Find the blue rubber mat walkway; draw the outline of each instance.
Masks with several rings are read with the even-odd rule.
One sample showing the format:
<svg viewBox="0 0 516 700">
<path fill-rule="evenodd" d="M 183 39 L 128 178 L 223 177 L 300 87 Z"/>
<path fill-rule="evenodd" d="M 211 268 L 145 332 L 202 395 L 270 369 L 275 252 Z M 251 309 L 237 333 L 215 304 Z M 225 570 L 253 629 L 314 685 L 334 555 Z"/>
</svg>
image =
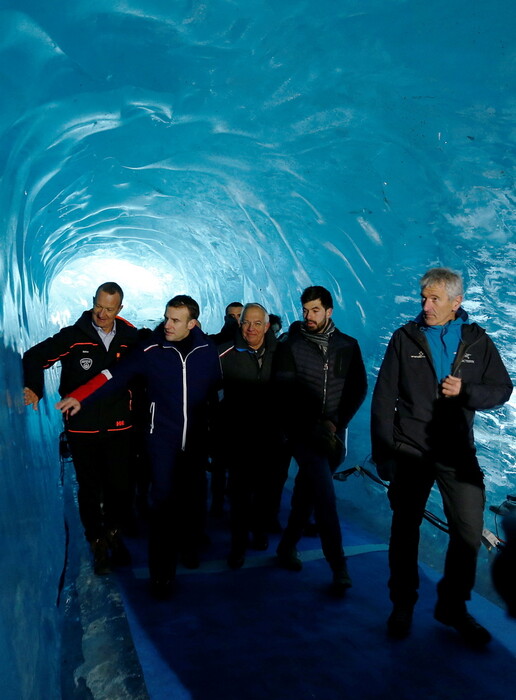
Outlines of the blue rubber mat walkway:
<svg viewBox="0 0 516 700">
<path fill-rule="evenodd" d="M 318 538 L 304 538 L 301 543 L 303 570 L 297 574 L 274 567 L 273 557 L 279 536 L 272 536 L 268 553 L 249 552 L 244 568 L 233 572 L 225 565 L 229 544 L 228 521 L 210 521 L 209 535 L 213 541 L 203 554 L 201 567 L 194 571 L 180 568 L 173 598 L 160 603 L 149 597 L 145 538 L 130 540 L 134 567 L 116 576 L 151 700 L 341 700 L 349 698 L 445 699 L 494 700 L 511 697 L 516 685 L 516 625 L 500 608 L 475 594 L 468 608 L 493 633 L 494 640 L 483 652 L 466 647 L 455 632 L 433 620 L 436 574 L 429 569 L 422 567 L 420 597 L 410 638 L 397 642 L 386 637 L 385 622 L 390 610 L 386 582 L 388 573 L 386 543 L 372 541 L 369 536 L 343 522 L 346 551 L 353 587 L 344 599 L 333 598 L 329 590 L 330 570 L 323 559 Z"/>
</svg>

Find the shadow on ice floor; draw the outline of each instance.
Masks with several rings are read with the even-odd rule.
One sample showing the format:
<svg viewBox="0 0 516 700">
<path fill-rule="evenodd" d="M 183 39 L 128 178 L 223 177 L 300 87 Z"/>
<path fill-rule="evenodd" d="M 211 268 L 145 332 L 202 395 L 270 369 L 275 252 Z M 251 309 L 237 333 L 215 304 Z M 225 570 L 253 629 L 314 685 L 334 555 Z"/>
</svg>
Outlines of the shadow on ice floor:
<svg viewBox="0 0 516 700">
<path fill-rule="evenodd" d="M 305 566 L 299 574 L 275 568 L 273 558 L 279 536 L 272 536 L 268 553 L 249 552 L 243 569 L 230 571 L 225 564 L 229 540 L 227 520 L 210 520 L 211 545 L 204 552 L 201 567 L 194 571 L 180 568 L 174 595 L 170 601 L 156 602 L 148 593 L 145 538 L 127 540 L 134 560 L 131 568 L 103 578 L 99 585 L 112 587 L 120 594 L 150 700 L 341 700 L 349 698 L 445 699 L 492 700 L 510 697 L 516 685 L 516 622 L 509 620 L 502 609 L 476 594 L 468 608 L 493 633 L 493 642 L 482 652 L 465 647 L 455 632 L 432 620 L 437 574 L 423 566 L 420 595 L 411 636 L 403 641 L 388 640 L 384 625 L 390 609 L 386 587 L 387 569 L 387 546 L 343 522 L 348 565 L 354 584 L 344 600 L 332 597 L 329 591 L 330 571 L 322 557 L 318 538 L 305 538 L 300 545 Z M 106 700 L 119 700 L 110 694 Z"/>
</svg>

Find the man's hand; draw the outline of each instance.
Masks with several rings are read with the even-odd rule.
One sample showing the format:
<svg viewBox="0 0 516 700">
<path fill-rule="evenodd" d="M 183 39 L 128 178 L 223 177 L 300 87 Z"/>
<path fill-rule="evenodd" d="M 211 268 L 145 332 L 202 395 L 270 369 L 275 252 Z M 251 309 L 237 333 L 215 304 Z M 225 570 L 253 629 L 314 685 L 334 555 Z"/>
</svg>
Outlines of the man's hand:
<svg viewBox="0 0 516 700">
<path fill-rule="evenodd" d="M 68 413 L 72 416 L 81 410 L 81 403 L 76 399 L 72 397 L 66 397 L 55 404 L 55 408 L 59 410 L 64 414 Z"/>
<path fill-rule="evenodd" d="M 24 387 L 23 391 L 24 397 L 24 403 L 27 407 L 27 405 L 32 405 L 33 410 L 38 411 L 39 398 L 36 393 L 27 387 Z"/>
<path fill-rule="evenodd" d="M 445 397 L 449 397 L 458 396 L 461 390 L 462 381 L 460 378 L 449 375 L 442 381 L 442 393 Z"/>
</svg>

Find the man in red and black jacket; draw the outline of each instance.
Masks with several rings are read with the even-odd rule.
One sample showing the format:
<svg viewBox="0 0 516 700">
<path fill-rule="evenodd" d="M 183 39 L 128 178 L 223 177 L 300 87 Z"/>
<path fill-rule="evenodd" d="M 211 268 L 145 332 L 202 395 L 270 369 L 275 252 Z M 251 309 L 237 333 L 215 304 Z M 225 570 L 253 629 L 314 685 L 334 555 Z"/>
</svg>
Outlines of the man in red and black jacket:
<svg viewBox="0 0 516 700">
<path fill-rule="evenodd" d="M 199 304 L 189 296 L 181 294 L 170 299 L 165 308 L 164 322 L 124 361 L 94 377 L 83 386 L 73 391 L 55 406 L 64 413 L 73 416 L 119 391 L 138 378 L 145 382 L 149 407 L 149 418 L 146 443 L 151 469 L 149 527 L 149 567 L 151 591 L 156 598 L 167 598 L 172 593 L 179 555 L 187 568 L 197 568 L 199 564 L 199 548 L 202 543 L 206 503 L 206 466 L 210 449 L 210 425 L 217 401 L 222 378 L 217 348 L 198 326 Z"/>
<path fill-rule="evenodd" d="M 79 510 L 86 537 L 92 548 L 96 574 L 109 572 L 109 555 L 111 549 L 111 564 L 128 564 L 129 555 L 118 533 L 130 521 L 133 490 L 131 471 L 131 393 L 125 388 L 75 415 L 66 417 L 66 433 L 77 477 Z M 103 370 L 114 366 L 138 341 L 137 329 L 118 315 L 122 308 L 123 292 L 120 286 L 113 282 L 106 282 L 98 288 L 94 297 L 92 309 L 84 312 L 75 324 L 64 328 L 55 335 L 34 346 L 25 353 L 23 359 L 25 405 L 31 404 L 35 411 L 44 392 L 44 371 L 60 360 L 61 366 L 59 392 L 62 398 Z"/>
</svg>

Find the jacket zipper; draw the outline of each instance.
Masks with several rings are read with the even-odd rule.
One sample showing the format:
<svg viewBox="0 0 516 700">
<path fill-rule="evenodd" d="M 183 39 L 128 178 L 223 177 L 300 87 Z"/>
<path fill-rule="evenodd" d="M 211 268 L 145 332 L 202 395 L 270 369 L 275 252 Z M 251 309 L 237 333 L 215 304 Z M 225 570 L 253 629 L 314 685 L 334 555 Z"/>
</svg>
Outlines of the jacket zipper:
<svg viewBox="0 0 516 700">
<path fill-rule="evenodd" d="M 190 351 L 184 359 L 179 351 L 175 348 L 173 348 L 179 356 L 182 366 L 183 401 L 183 423 L 182 442 L 181 449 L 184 453 L 186 445 L 186 440 L 188 425 L 188 421 L 187 412 L 188 408 L 187 395 L 187 383 L 186 364 L 189 357 L 192 353 L 199 349 L 207 346 L 206 344 L 204 345 L 195 347 Z"/>
<path fill-rule="evenodd" d="M 324 414 L 326 407 L 327 387 L 328 375 L 328 371 L 329 367 L 328 360 L 326 359 L 323 366 L 323 373 L 324 378 L 323 383 L 323 414 Z"/>
<path fill-rule="evenodd" d="M 480 338 L 478 338 L 469 344 L 461 340 L 453 365 L 452 370 L 452 376 L 460 377 L 460 373 L 461 365 L 463 359 L 466 354 L 466 351 L 473 347 L 478 341 L 479 343 Z"/>
<path fill-rule="evenodd" d="M 154 430 L 154 424 L 155 406 L 155 402 L 151 402 L 149 409 L 151 418 L 150 423 L 150 434 L 152 434 Z"/>
</svg>

